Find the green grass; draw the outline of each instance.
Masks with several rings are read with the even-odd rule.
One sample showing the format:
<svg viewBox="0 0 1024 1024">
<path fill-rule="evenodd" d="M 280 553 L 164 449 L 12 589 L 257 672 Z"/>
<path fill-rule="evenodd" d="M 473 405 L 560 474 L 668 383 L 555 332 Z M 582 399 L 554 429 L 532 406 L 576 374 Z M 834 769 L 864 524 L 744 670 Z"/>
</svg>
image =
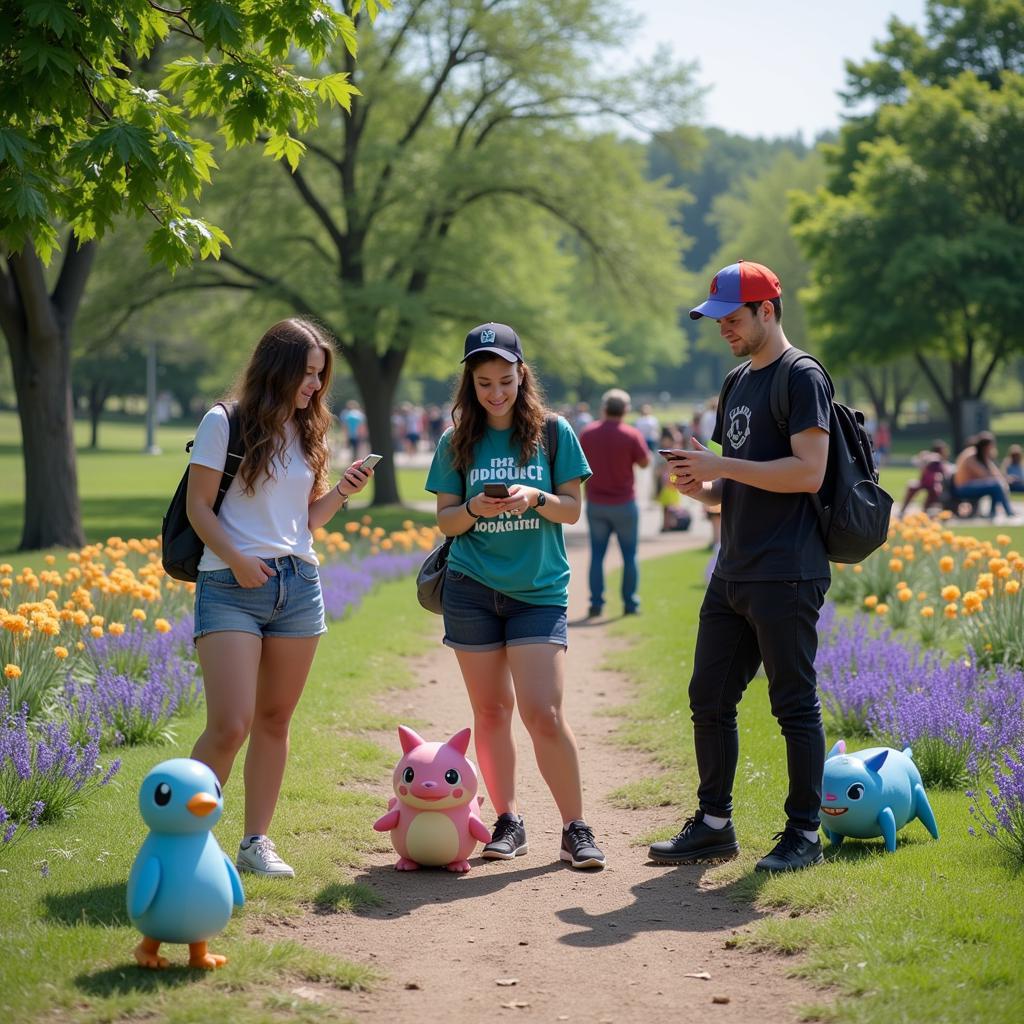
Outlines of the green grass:
<svg viewBox="0 0 1024 1024">
<path fill-rule="evenodd" d="M 760 921 L 746 942 L 774 950 L 804 954 L 799 972 L 816 984 L 835 986 L 819 1006 L 807 1008 L 808 1016 L 871 1024 L 926 1022 L 1016 1024 L 1024 1011 L 1024 904 L 1020 878 L 992 841 L 969 837 L 968 799 L 962 793 L 933 791 L 928 794 L 940 826 L 941 840 L 934 842 L 919 821 L 900 831 L 896 853 L 887 854 L 881 841 L 847 841 L 839 851 L 826 847 L 825 866 L 790 876 L 765 877 L 752 871 L 755 860 L 771 846 L 771 835 L 783 825 L 782 805 L 786 789 L 785 747 L 768 705 L 766 680 L 762 674 L 753 681 L 740 707 L 741 754 L 735 792 L 736 826 L 743 853 L 737 861 L 709 870 L 708 878 L 721 885 L 732 883 L 738 898 L 790 912 Z M 635 646 L 612 658 L 613 667 L 634 675 L 641 694 L 622 733 L 623 742 L 649 749 L 666 769 L 663 788 L 648 782 L 632 786 L 620 799 L 660 804 L 664 794 L 681 792 L 680 819 L 693 810 L 696 780 L 687 694 L 707 554 L 686 553 L 643 564 L 644 616 L 624 621 L 612 628 L 635 641 Z M 643 650 L 643 672 L 636 672 L 637 650 Z M 652 832 L 638 840 L 642 844 L 666 835 Z"/>
<path fill-rule="evenodd" d="M 158 535 L 163 515 L 188 461 L 183 447 L 194 434 L 194 426 L 161 426 L 157 438 L 163 454 L 150 456 L 143 451 L 145 432 L 142 423 L 114 422 L 101 424 L 100 450 L 88 449 L 88 424 L 79 420 L 75 425 L 80 501 L 87 542 L 105 541 L 109 536 L 150 537 Z M 0 558 L 38 568 L 45 552 L 33 553 L 27 558 L 16 552 L 22 531 L 24 474 L 19 425 L 15 413 L 0 412 L 0 478 L 5 481 L 0 506 Z M 388 506 L 372 510 L 375 524 L 390 530 L 398 527 L 404 518 L 432 524 L 433 514 L 400 506 Z M 425 470 L 401 468 L 398 472 L 399 493 L 409 502 L 431 497 L 424 492 Z M 372 498 L 372 489 L 351 503 L 354 510 L 366 509 Z"/>
<path fill-rule="evenodd" d="M 342 989 L 373 984 L 371 970 L 288 944 L 269 946 L 253 934 L 259 918 L 354 911 L 375 901 L 372 891 L 351 881 L 369 850 L 390 849 L 388 839 L 372 831 L 371 823 L 386 808 L 364 785 L 390 776 L 394 756 L 368 740 L 365 732 L 395 726 L 371 699 L 384 688 L 411 683 L 404 658 L 421 650 L 427 624 L 408 580 L 385 584 L 366 600 L 355 617 L 333 625 L 321 643 L 306 692 L 294 719 L 290 759 L 273 831 L 283 855 L 303 868 L 289 885 L 245 877 L 247 904 L 210 948 L 229 955 L 231 963 L 220 972 L 192 972 L 182 966 L 188 952 L 181 945 L 164 948 L 174 967 L 159 973 L 135 968 L 131 953 L 139 935 L 129 926 L 124 904 L 125 879 L 146 832 L 137 809 L 137 789 L 148 769 L 165 758 L 187 755 L 204 722 L 201 712 L 177 723 L 175 743 L 126 751 L 122 771 L 71 820 L 37 829 L 0 857 L 0 989 L 6 1020 L 52 1019 L 79 1022 L 149 1017 L 166 1022 L 239 1019 L 239 1007 L 247 1007 L 245 1018 L 291 1022 L 318 1019 L 324 1008 L 288 994 L 306 980 Z M 224 849 L 232 855 L 243 826 L 240 755 L 216 832 Z M 360 640 L 367 635 L 388 636 L 388 644 L 368 646 Z"/>
</svg>

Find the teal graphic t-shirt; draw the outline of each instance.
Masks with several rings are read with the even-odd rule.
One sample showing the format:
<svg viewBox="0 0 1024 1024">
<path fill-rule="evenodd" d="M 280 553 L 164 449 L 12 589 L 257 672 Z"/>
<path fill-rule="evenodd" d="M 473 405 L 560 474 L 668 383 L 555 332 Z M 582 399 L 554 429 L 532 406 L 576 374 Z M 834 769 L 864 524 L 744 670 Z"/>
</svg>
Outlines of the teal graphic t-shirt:
<svg viewBox="0 0 1024 1024">
<path fill-rule="evenodd" d="M 449 570 L 463 573 L 513 598 L 530 604 L 567 606 L 569 570 L 561 524 L 551 523 L 531 508 L 520 516 L 508 513 L 476 521 L 472 529 L 456 537 L 449 552 Z M 553 494 L 557 486 L 570 480 L 590 478 L 591 471 L 575 433 L 565 419 L 558 416 L 558 442 L 553 481 L 548 457 L 543 448 L 525 465 L 519 465 L 519 450 L 510 445 L 512 430 L 487 429 L 477 448 L 463 487 L 462 475 L 452 466 L 450 455 L 451 428 L 440 438 L 426 482 L 426 490 L 435 493 L 463 494 L 466 499 L 483 492 L 485 482 L 528 485 Z"/>
</svg>

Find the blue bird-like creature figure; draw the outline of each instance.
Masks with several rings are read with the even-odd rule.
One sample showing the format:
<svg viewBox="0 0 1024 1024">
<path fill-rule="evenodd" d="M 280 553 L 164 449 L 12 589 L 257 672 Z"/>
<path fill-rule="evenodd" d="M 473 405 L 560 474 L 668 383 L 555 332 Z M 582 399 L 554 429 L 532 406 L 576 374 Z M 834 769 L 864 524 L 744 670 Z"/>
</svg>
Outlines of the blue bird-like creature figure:
<svg viewBox="0 0 1024 1024">
<path fill-rule="evenodd" d="M 190 967 L 214 969 L 228 962 L 225 956 L 208 952 L 207 941 L 226 927 L 234 908 L 244 905 L 244 894 L 236 868 L 220 847 L 211 831 L 223 812 L 222 790 L 212 769 L 194 759 L 180 758 L 159 763 L 144 779 L 139 792 L 139 809 L 150 830 L 133 864 L 127 885 L 127 907 L 130 919 L 144 936 L 133 952 L 139 965 L 149 968 L 166 968 L 168 960 L 158 954 L 161 942 L 188 943 Z"/>
<path fill-rule="evenodd" d="M 920 819 L 934 838 L 939 839 L 938 827 L 924 789 L 920 773 L 913 761 L 910 747 L 900 751 L 891 748 L 878 747 L 847 753 L 844 740 L 838 740 L 828 755 L 824 764 L 822 795 L 823 831 L 833 845 L 839 846 L 846 837 L 867 838 L 883 836 L 887 852 L 895 851 L 897 831 L 914 818 Z"/>
</svg>

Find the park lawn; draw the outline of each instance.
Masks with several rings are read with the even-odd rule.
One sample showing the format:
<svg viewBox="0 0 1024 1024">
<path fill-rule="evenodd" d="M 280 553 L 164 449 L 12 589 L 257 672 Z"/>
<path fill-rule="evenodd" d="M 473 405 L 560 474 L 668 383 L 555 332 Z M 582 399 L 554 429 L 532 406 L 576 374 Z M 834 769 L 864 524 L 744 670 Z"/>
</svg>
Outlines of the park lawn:
<svg viewBox="0 0 1024 1024">
<path fill-rule="evenodd" d="M 0 856 L 0 986 L 5 1019 L 85 1022 L 144 1018 L 170 1022 L 239 1019 L 283 1022 L 323 1020 L 332 989 L 373 985 L 373 971 L 290 943 L 265 943 L 255 933 L 261 918 L 351 911 L 374 900 L 372 891 L 350 881 L 368 851 L 391 848 L 370 826 L 386 807 L 363 786 L 391 775 L 398 742 L 383 750 L 367 733 L 397 726 L 372 700 L 382 690 L 412 683 L 404 658 L 420 651 L 435 620 L 423 616 L 409 579 L 381 585 L 351 618 L 333 624 L 321 643 L 306 692 L 294 718 L 290 761 L 274 823 L 274 835 L 285 858 L 302 867 L 294 881 L 285 883 L 243 876 L 247 903 L 210 948 L 230 956 L 230 965 L 217 972 L 189 971 L 185 946 L 162 947 L 173 967 L 153 973 L 135 966 L 131 952 L 139 937 L 129 924 L 124 904 L 126 878 L 146 831 L 137 808 L 138 785 L 151 766 L 167 758 L 187 755 L 204 722 L 202 710 L 178 722 L 173 743 L 123 751 L 124 765 L 111 783 L 90 799 L 73 819 L 32 832 Z M 233 857 L 244 825 L 241 795 L 236 783 L 227 786 L 224 816 L 215 829 L 222 847 Z M 292 990 L 315 983 L 326 1005 L 317 1005 Z M 366 636 L 387 636 L 387 644 L 367 644 Z"/>
<path fill-rule="evenodd" d="M 739 899 L 789 913 L 763 918 L 741 942 L 802 956 L 794 970 L 825 989 L 820 1003 L 806 1008 L 806 1018 L 875 1024 L 984 1021 L 988 1024 L 1017 1024 L 1024 1008 L 1024 909 L 1020 876 L 990 839 L 969 836 L 968 798 L 961 792 L 929 791 L 941 838 L 935 843 L 918 820 L 900 831 L 896 853 L 887 854 L 881 841 L 848 840 L 838 851 L 825 846 L 825 866 L 792 875 L 767 877 L 753 872 L 754 861 L 772 847 L 772 834 L 783 827 L 782 804 L 786 790 L 785 747 L 769 708 L 765 677 L 756 677 L 739 709 L 741 753 L 735 792 L 736 826 L 742 852 L 735 862 L 708 869 L 704 878 Z M 612 666 L 633 675 L 640 695 L 625 714 L 622 741 L 649 749 L 666 769 L 663 777 L 635 781 L 618 792 L 618 799 L 634 807 L 677 803 L 680 822 L 695 809 L 696 774 L 686 693 L 708 553 L 692 552 L 645 562 L 642 571 L 643 616 L 624 620 L 612 628 L 635 643 L 612 659 Z M 668 834 L 658 832 L 640 838 L 643 845 Z M 826 725 L 829 747 L 839 737 Z M 1024 531 L 1012 530 L 1016 544 L 1024 540 Z M 854 739 L 854 749 L 871 743 Z"/>
<path fill-rule="evenodd" d="M 119 421 L 102 423 L 99 450 L 88 449 L 88 424 L 78 420 L 75 425 L 78 460 L 79 491 L 87 543 L 102 542 L 111 536 L 144 538 L 158 535 L 168 503 L 187 464 L 185 445 L 194 435 L 194 427 L 160 426 L 157 437 L 163 453 L 151 456 L 143 451 L 145 433 L 143 424 Z M 0 559 L 40 568 L 42 555 L 61 553 L 61 549 L 24 556 L 16 551 L 23 524 L 23 466 L 18 419 L 14 413 L 0 412 L 0 478 L 5 482 L 0 497 Z M 401 506 L 384 506 L 372 509 L 373 522 L 389 531 L 398 528 L 404 519 L 432 524 L 433 514 Z M 406 502 L 431 498 L 423 490 L 426 470 L 399 468 L 398 487 Z M 372 498 L 372 488 L 352 502 L 352 508 L 367 511 Z"/>
</svg>

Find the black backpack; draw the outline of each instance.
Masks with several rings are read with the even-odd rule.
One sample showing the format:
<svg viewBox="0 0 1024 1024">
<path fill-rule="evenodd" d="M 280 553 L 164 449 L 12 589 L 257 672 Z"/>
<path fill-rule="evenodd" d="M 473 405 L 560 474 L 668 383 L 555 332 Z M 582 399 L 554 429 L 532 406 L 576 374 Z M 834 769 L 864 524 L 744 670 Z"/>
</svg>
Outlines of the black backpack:
<svg viewBox="0 0 1024 1024">
<path fill-rule="evenodd" d="M 193 528 L 187 516 L 186 501 L 189 470 L 186 468 L 163 518 L 162 533 L 162 562 L 164 570 L 174 579 L 194 583 L 198 577 L 198 566 L 204 551 L 204 544 Z M 214 515 L 218 514 L 227 491 L 238 470 L 244 455 L 244 450 L 241 443 L 241 428 L 236 406 L 218 402 L 227 412 L 229 424 L 229 435 L 225 465 L 213 509 Z M 185 447 L 186 453 L 190 452 L 195 439 L 188 441 Z"/>
<path fill-rule="evenodd" d="M 793 365 L 802 360 L 810 360 L 820 369 L 827 383 L 832 400 L 830 416 L 828 461 L 823 485 L 817 493 L 809 495 L 815 510 L 828 557 L 835 563 L 858 563 L 884 543 L 887 537 L 893 499 L 878 483 L 879 478 L 862 413 L 835 401 L 835 386 L 823 365 L 813 356 L 791 346 L 781 356 L 772 383 L 770 406 L 772 416 L 782 436 L 789 439 L 789 378 Z M 749 366 L 749 361 L 729 372 L 723 385 L 719 406 L 723 409 L 729 390 Z"/>
</svg>

